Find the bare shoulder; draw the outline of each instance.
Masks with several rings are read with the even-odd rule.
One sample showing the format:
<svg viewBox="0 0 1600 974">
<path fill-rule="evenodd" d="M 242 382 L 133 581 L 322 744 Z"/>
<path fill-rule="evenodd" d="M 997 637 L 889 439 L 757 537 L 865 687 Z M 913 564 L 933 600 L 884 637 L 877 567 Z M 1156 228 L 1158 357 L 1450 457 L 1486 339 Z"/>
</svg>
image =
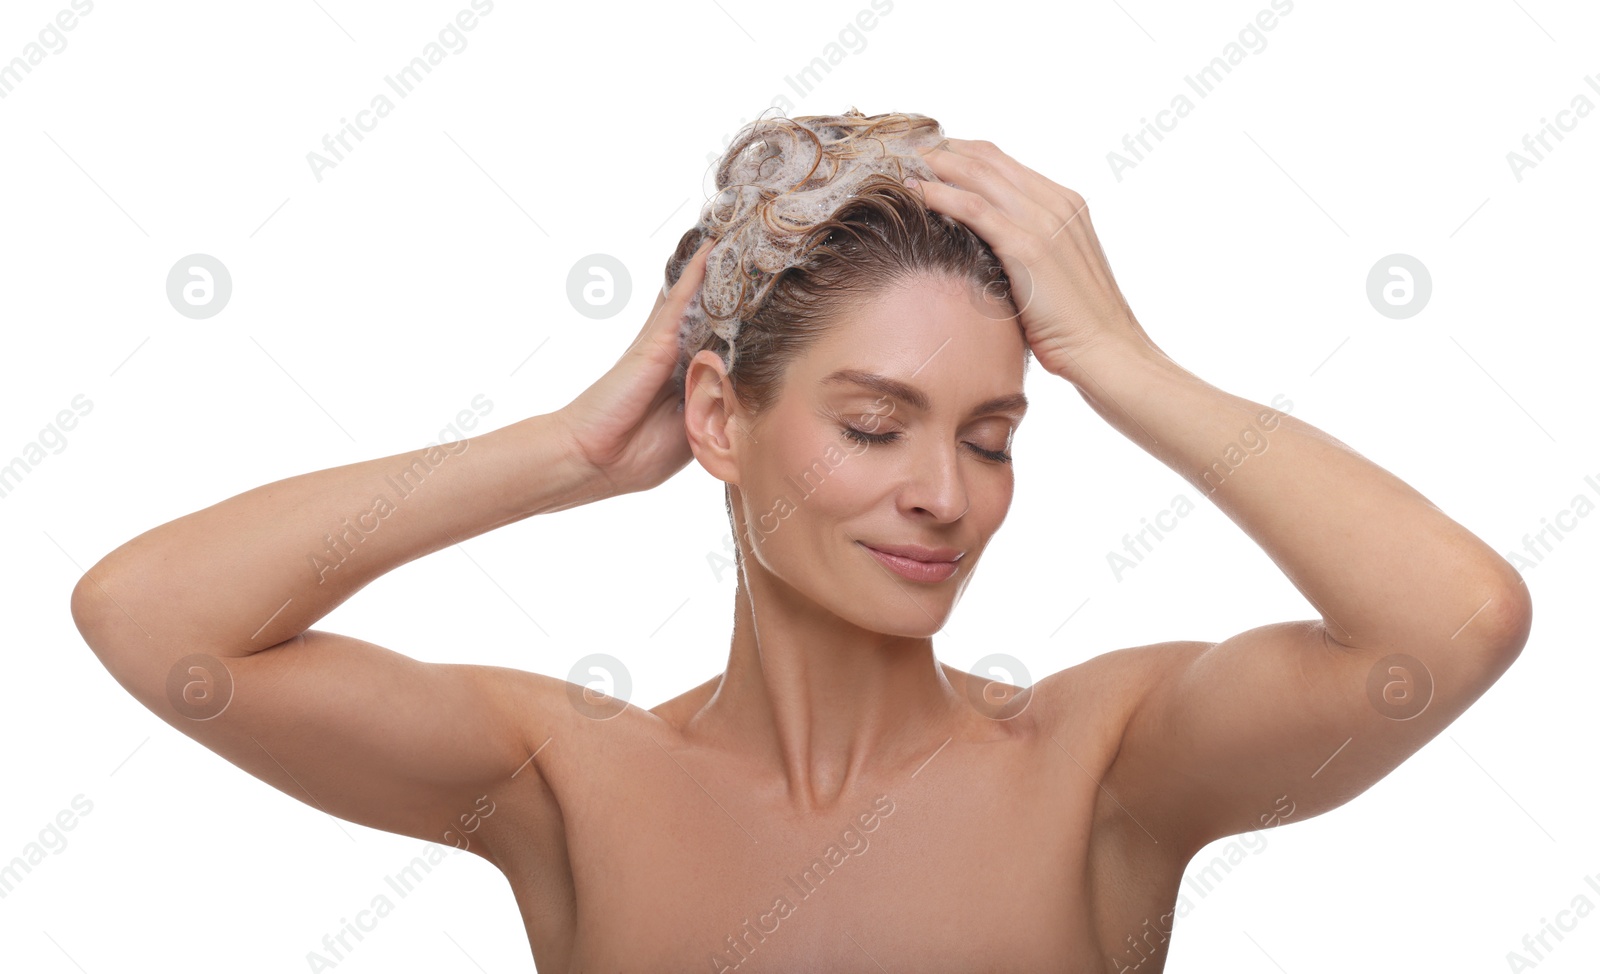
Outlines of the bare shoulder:
<svg viewBox="0 0 1600 974">
<path fill-rule="evenodd" d="M 592 762 L 605 750 L 662 730 L 671 722 L 666 718 L 690 705 L 692 696 L 706 688 L 701 686 L 648 711 L 612 691 L 616 687 L 595 672 L 596 682 L 586 685 L 530 671 L 506 669 L 508 695 L 513 718 L 520 725 L 527 758 L 523 768 L 536 768 L 541 777 L 556 785 L 552 778 L 567 770 L 593 777 L 597 770 Z"/>
<path fill-rule="evenodd" d="M 1097 782 L 1107 774 L 1120 751 L 1131 718 L 1150 687 L 1210 645 L 1191 641 L 1174 641 L 1110 650 L 1029 683 L 1018 664 L 1007 665 L 1005 657 L 980 662 L 973 673 L 942 663 L 944 671 L 954 691 L 966 697 L 975 711 L 990 718 L 986 725 L 1003 728 L 1010 737 L 1029 741 L 1054 760 L 1066 754 Z"/>
<path fill-rule="evenodd" d="M 1126 786 L 1128 734 L 1134 715 L 1153 688 L 1183 669 L 1214 644 L 1200 641 L 1181 640 L 1131 646 L 1105 652 L 1043 678 L 1036 685 L 1040 718 L 1056 745 L 1065 750 L 1094 784 L 1093 831 L 1099 838 L 1094 856 L 1097 870 L 1105 876 L 1116 876 L 1124 891 L 1162 885 L 1188 860 L 1193 850 L 1180 843 L 1156 840 L 1151 830 L 1163 831 L 1142 808 L 1130 808 L 1131 794 Z"/>
<path fill-rule="evenodd" d="M 1134 710 L 1149 688 L 1175 669 L 1183 667 L 1213 644 L 1200 641 L 1180 640 L 1140 645 L 1107 651 L 1040 679 L 1033 689 L 1041 703 L 1048 704 L 1041 712 L 1051 723 L 1052 731 L 1065 728 L 1067 720 L 1079 720 L 1087 713 L 1120 734 Z"/>
<path fill-rule="evenodd" d="M 465 836 L 460 826 L 447 839 L 472 842 L 466 848 L 489 859 L 504 870 L 528 871 L 564 859 L 564 818 L 591 793 L 610 793 L 629 777 L 629 755 L 637 755 L 670 730 L 670 718 L 636 706 L 631 701 L 608 692 L 600 674 L 591 686 L 531 671 L 496 667 L 496 698 L 493 702 L 515 726 L 522 747 L 515 767 L 507 767 L 497 786 L 488 787 L 472 825 L 483 824 L 481 836 Z M 656 708 L 682 708 L 695 689 Z"/>
</svg>

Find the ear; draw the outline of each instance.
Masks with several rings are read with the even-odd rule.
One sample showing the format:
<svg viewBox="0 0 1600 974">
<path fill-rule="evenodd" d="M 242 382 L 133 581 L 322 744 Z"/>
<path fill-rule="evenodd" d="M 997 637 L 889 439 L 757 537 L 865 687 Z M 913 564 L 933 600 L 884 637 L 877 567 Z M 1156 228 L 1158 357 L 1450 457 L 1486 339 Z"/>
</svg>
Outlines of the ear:
<svg viewBox="0 0 1600 974">
<path fill-rule="evenodd" d="M 684 419 L 686 436 L 696 460 L 713 476 L 725 483 L 738 485 L 738 450 L 744 442 L 747 418 L 733 393 L 732 382 L 720 357 L 710 349 L 701 349 L 688 363 L 685 373 Z"/>
</svg>

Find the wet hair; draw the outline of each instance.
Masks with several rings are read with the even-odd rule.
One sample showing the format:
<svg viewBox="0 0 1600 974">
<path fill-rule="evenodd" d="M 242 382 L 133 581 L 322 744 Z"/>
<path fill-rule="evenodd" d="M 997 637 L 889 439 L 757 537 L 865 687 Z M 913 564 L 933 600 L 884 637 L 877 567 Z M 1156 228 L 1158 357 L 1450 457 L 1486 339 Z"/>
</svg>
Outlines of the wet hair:
<svg viewBox="0 0 1600 974">
<path fill-rule="evenodd" d="M 936 180 L 917 151 L 943 141 L 942 127 L 931 117 L 901 113 L 865 116 L 853 108 L 843 115 L 761 119 L 740 130 L 716 166 L 716 194 L 704 205 L 698 223 L 683 235 L 665 270 L 669 288 L 707 236 L 714 238 L 703 284 L 685 311 L 675 382 L 681 391 L 688 360 L 703 348 L 715 351 L 726 365 L 737 397 L 748 410 L 758 413 L 773 402 L 787 362 L 811 344 L 838 314 L 919 272 L 934 272 L 968 280 L 984 294 L 1010 301 L 1009 283 L 990 247 L 966 225 L 926 208 L 918 191 L 903 186 L 904 176 Z"/>
<path fill-rule="evenodd" d="M 843 115 L 761 118 L 739 130 L 716 166 L 716 193 L 706 202 L 696 225 L 684 234 L 666 267 L 666 285 L 672 286 L 707 236 L 714 238 L 701 287 L 686 309 L 674 382 L 682 393 L 688 361 L 703 348 L 716 352 L 727 368 L 734 394 L 746 410 L 757 415 L 775 402 L 788 363 L 817 341 L 836 318 L 869 299 L 922 273 L 932 273 L 967 281 L 983 296 L 1000 300 L 1010 316 L 1018 314 L 1000 261 L 983 239 L 959 221 L 927 208 L 919 191 L 902 184 L 907 174 L 929 182 L 938 179 L 920 158 L 919 150 L 945 140 L 940 123 L 924 115 L 900 113 L 865 116 L 853 107 Z M 1025 365 L 1031 352 L 1023 341 Z"/>
</svg>

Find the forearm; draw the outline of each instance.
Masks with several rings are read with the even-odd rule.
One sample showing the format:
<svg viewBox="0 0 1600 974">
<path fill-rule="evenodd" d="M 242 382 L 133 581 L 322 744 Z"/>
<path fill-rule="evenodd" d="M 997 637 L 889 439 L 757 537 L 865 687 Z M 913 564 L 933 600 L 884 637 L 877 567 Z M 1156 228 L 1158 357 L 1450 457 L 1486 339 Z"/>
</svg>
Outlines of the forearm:
<svg viewBox="0 0 1600 974">
<path fill-rule="evenodd" d="M 1520 578 L 1501 556 L 1408 485 L 1332 437 L 1299 419 L 1215 388 L 1156 351 L 1111 353 L 1087 362 L 1071 381 L 1091 407 L 1112 425 L 1187 480 L 1255 540 L 1320 613 L 1332 638 L 1351 646 L 1396 649 L 1443 643 L 1458 646 L 1505 639 L 1507 621 L 1519 618 L 1518 605 L 1528 597 Z"/>
<path fill-rule="evenodd" d="M 370 581 L 407 562 L 508 523 L 600 499 L 604 490 L 573 457 L 550 415 L 539 415 L 469 439 L 304 474 L 266 484 L 149 530 L 116 549 L 94 566 L 74 594 L 74 615 L 94 607 L 99 640 L 180 643 L 220 656 L 240 656 L 268 647 L 303 632 Z"/>
</svg>

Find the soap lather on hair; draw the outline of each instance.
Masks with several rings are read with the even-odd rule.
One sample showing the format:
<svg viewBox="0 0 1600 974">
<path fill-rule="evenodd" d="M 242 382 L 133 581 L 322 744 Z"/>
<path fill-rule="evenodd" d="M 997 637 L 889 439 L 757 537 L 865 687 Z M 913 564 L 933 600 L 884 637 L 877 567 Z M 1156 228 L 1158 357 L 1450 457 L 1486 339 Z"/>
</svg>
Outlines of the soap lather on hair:
<svg viewBox="0 0 1600 974">
<path fill-rule="evenodd" d="M 690 349 L 704 347 L 708 332 L 714 332 L 730 346 L 725 362 L 731 370 L 740 324 L 759 307 L 776 275 L 799 262 L 818 241 L 809 231 L 826 221 L 869 180 L 888 178 L 898 182 L 909 176 L 931 181 L 937 178 L 920 159 L 919 151 L 945 140 L 941 126 L 928 116 L 904 113 L 867 117 L 853 109 L 843 115 L 761 119 L 742 127 L 720 161 L 716 175 L 717 192 L 704 204 L 695 230 L 699 239 L 709 234 L 717 240 L 708 256 L 703 283 L 686 308 L 680 338 L 679 384 Z"/>
</svg>

